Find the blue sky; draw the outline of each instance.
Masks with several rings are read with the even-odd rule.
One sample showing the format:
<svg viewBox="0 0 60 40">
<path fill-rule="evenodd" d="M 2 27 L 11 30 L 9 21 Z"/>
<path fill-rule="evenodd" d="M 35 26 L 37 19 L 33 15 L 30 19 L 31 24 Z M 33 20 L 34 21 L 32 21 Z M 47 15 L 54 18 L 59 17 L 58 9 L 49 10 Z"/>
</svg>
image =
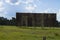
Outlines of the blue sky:
<svg viewBox="0 0 60 40">
<path fill-rule="evenodd" d="M 7 17 L 5 18 L 11 19 L 11 17 L 15 17 L 17 11 L 18 12 L 31 12 L 44 13 L 56 13 L 57 15 L 57 20 L 60 21 L 60 0 L 0 0 L 0 16 Z"/>
</svg>

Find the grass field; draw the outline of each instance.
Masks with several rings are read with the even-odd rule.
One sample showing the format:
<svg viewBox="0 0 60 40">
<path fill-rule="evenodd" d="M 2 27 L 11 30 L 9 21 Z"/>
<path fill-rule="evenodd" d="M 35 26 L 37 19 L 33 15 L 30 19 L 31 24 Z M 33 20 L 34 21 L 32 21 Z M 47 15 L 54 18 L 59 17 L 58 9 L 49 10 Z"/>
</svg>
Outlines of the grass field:
<svg viewBox="0 0 60 40">
<path fill-rule="evenodd" d="M 26 27 L 22 27 L 10 26 L 0 26 L 0 40 L 42 40 L 42 37 L 45 36 L 46 36 L 47 40 L 60 40 L 60 28 L 53 27 L 55 28 L 51 27 L 50 28 L 48 27 L 44 27 L 46 28 L 42 27 L 44 28 L 40 27 L 34 27 L 36 28 L 32 27 L 28 27 L 24 28 Z"/>
</svg>

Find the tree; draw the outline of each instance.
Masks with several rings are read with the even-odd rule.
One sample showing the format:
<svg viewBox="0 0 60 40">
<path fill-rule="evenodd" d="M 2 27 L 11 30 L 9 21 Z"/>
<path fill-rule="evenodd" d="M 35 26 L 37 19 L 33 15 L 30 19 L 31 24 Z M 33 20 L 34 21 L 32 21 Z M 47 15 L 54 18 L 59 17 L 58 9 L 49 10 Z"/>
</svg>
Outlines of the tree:
<svg viewBox="0 0 60 40">
<path fill-rule="evenodd" d="M 0 17 L 0 25 L 16 25 L 16 21 L 14 20 L 16 20 L 13 16 L 12 19 L 9 20 L 9 19 L 2 17 Z"/>
</svg>

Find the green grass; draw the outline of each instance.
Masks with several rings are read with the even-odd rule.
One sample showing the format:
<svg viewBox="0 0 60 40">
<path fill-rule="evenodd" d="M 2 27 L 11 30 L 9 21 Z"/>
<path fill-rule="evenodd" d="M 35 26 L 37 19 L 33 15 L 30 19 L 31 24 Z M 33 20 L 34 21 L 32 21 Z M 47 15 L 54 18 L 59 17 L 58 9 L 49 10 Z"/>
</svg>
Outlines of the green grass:
<svg viewBox="0 0 60 40">
<path fill-rule="evenodd" d="M 51 27 L 50 28 L 48 27 L 44 27 L 46 28 L 42 27 L 44 28 L 38 27 L 33 28 L 35 27 L 28 27 L 24 28 L 26 27 L 22 27 L 10 26 L 0 26 L 0 40 L 42 40 L 42 37 L 45 36 L 46 36 L 47 40 L 60 40 L 60 28 L 53 27 L 55 28 Z"/>
</svg>

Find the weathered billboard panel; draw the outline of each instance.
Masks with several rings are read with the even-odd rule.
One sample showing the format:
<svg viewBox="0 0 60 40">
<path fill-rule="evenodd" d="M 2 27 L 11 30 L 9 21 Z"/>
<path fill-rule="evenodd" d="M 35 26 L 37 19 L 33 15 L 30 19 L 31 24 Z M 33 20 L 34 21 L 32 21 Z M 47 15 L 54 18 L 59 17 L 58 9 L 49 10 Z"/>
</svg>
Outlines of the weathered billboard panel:
<svg viewBox="0 0 60 40">
<path fill-rule="evenodd" d="M 53 27 L 57 25 L 56 20 L 56 13 L 16 13 L 16 22 L 17 26 L 46 26 L 49 27 L 47 26 Z"/>
</svg>

